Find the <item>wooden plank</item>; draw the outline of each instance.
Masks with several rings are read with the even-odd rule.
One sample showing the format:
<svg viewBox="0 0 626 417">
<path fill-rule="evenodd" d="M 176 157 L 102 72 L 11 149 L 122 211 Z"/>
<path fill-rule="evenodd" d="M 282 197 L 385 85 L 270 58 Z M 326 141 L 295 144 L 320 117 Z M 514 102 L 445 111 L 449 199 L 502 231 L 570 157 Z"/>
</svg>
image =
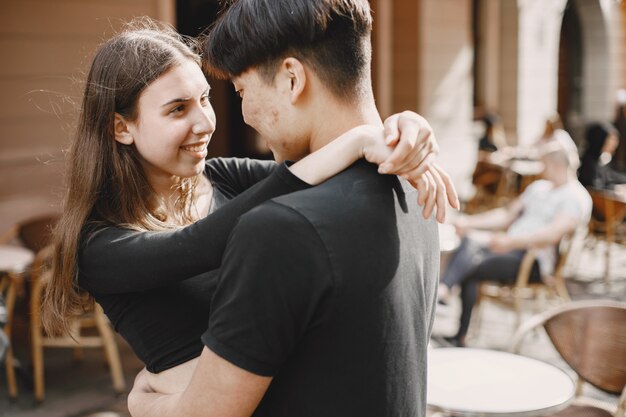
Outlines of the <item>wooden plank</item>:
<svg viewBox="0 0 626 417">
<path fill-rule="evenodd" d="M 5 123 L 18 118 L 35 118 L 48 115 L 59 117 L 76 114 L 77 108 L 80 104 L 81 94 L 78 81 L 73 81 L 71 76 L 43 77 L 30 76 L 13 79 L 6 77 L 0 77 L 0 110 L 0 122 Z"/>
<path fill-rule="evenodd" d="M 45 0 L 41 1 L 29 0 L 3 0 L 0 18 L 0 35 L 33 35 L 40 36 L 45 34 L 46 37 L 85 35 L 101 38 L 118 30 L 124 22 L 136 16 L 148 15 L 157 16 L 157 0 L 109 1 L 91 1 Z"/>
<path fill-rule="evenodd" d="M 60 157 L 55 160 L 39 161 L 12 166 L 0 165 L 0 200 L 15 198 L 25 194 L 46 196 L 51 195 L 60 197 L 62 194 L 62 186 L 64 164 Z"/>
<path fill-rule="evenodd" d="M 14 58 L 0 66 L 0 78 L 7 77 L 48 76 L 69 76 L 77 70 L 87 68 L 96 48 L 101 42 L 94 37 L 59 38 L 35 37 L 5 37 L 0 38 L 0 56 L 10 56 Z"/>
</svg>

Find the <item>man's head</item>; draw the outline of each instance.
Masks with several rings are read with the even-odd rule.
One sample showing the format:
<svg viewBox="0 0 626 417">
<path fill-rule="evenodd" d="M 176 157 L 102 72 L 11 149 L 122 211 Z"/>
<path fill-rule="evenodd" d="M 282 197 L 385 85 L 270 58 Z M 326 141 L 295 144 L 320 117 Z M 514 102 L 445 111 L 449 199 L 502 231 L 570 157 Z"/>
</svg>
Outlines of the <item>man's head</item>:
<svg viewBox="0 0 626 417">
<path fill-rule="evenodd" d="M 563 179 L 567 178 L 570 172 L 572 161 L 570 154 L 563 144 L 556 140 L 552 140 L 543 146 L 541 150 L 541 158 L 544 165 L 543 177 L 549 181 L 558 182 Z"/>
<path fill-rule="evenodd" d="M 243 100 L 242 105 L 245 120 L 265 138 L 278 159 L 296 159 L 308 152 L 307 135 L 307 119 L 313 119 L 314 113 L 307 116 L 302 110 L 315 113 L 307 104 L 322 89 L 333 100 L 344 103 L 356 103 L 371 92 L 370 66 L 371 56 L 370 37 L 372 22 L 368 0 L 235 0 L 221 16 L 206 37 L 205 62 L 208 70 L 216 76 L 232 79 Z M 316 124 L 325 122 L 317 119 Z M 277 143 L 279 137 L 283 142 Z"/>
</svg>

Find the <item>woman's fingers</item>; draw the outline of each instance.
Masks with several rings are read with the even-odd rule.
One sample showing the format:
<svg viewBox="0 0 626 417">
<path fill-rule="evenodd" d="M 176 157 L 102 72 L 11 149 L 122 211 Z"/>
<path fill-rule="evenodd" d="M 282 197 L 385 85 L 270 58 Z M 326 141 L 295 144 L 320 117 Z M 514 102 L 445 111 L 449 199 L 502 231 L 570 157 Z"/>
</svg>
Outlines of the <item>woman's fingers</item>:
<svg viewBox="0 0 626 417">
<path fill-rule="evenodd" d="M 433 152 L 425 155 L 423 159 L 415 162 L 407 166 L 404 170 L 400 171 L 397 175 L 401 176 L 407 179 L 416 179 L 423 175 L 427 171 L 431 168 L 434 163 L 436 156 Z"/>
<path fill-rule="evenodd" d="M 398 114 L 394 114 L 386 119 L 384 123 L 384 127 L 385 143 L 390 146 L 392 146 L 396 144 L 400 137 L 398 127 L 398 122 L 400 115 Z"/>
<path fill-rule="evenodd" d="M 450 205 L 455 209 L 460 210 L 460 203 L 456 189 L 453 183 L 451 178 L 446 171 L 445 171 L 437 164 L 433 162 L 433 167 L 437 172 L 442 180 L 446 188 L 447 199 Z"/>
<path fill-rule="evenodd" d="M 446 187 L 440 175 L 437 170 L 434 168 L 428 171 L 431 175 L 435 181 L 436 193 L 435 197 L 436 205 L 436 218 L 439 223 L 443 223 L 445 221 L 446 211 Z"/>
<path fill-rule="evenodd" d="M 435 181 L 433 177 L 428 170 L 422 177 L 428 184 L 428 188 L 426 194 L 426 200 L 424 204 L 423 210 L 423 214 L 424 218 L 429 218 L 432 214 L 435 205 L 436 199 L 436 185 Z"/>
<path fill-rule="evenodd" d="M 408 111 L 388 118 L 385 122 L 385 135 L 388 140 L 391 139 L 389 143 L 396 146 L 392 153 L 383 164 L 387 172 L 395 172 L 406 171 L 408 166 L 415 166 L 421 162 L 431 152 L 438 154 L 439 150 L 433 133 L 432 128 L 424 118 L 413 112 Z"/>
</svg>

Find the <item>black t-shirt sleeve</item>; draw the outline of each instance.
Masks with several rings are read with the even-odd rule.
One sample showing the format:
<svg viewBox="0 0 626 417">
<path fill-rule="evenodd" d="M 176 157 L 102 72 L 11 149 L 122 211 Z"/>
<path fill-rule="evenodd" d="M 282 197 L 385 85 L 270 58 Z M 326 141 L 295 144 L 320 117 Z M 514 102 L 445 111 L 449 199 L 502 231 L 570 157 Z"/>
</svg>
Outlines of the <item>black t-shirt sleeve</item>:
<svg viewBox="0 0 626 417">
<path fill-rule="evenodd" d="M 160 287 L 215 269 L 220 266 L 228 238 L 240 216 L 261 203 L 275 197 L 311 187 L 290 172 L 285 164 L 281 164 L 267 179 L 261 181 L 208 216 L 189 226 L 177 230 L 157 232 L 141 232 L 118 227 L 104 228 L 85 238 L 79 252 L 79 283 L 82 288 L 93 294 L 110 294 L 140 291 Z"/>
<path fill-rule="evenodd" d="M 316 230 L 303 216 L 291 209 L 274 202 L 270 201 L 244 215 L 231 236 L 226 249 L 217 289 L 213 299 L 209 328 L 202 338 L 204 344 L 219 356 L 239 367 L 259 375 L 274 376 L 296 345 L 312 326 L 323 320 L 329 311 L 332 300 L 333 277 L 328 254 Z"/>
<path fill-rule="evenodd" d="M 279 165 L 274 161 L 267 161 L 244 158 L 212 158 L 207 161 L 207 174 L 212 183 L 221 189 L 219 190 L 231 199 L 269 176 L 276 170 Z"/>
</svg>

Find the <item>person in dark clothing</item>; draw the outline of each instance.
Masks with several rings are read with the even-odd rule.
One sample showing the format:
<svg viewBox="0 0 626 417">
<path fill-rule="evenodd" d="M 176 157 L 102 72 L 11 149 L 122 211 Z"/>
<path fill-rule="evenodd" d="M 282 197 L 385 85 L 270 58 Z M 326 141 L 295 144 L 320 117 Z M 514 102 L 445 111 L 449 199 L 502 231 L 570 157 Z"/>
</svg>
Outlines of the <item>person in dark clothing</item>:
<svg viewBox="0 0 626 417">
<path fill-rule="evenodd" d="M 151 387 L 163 392 L 179 392 L 187 383 L 203 347 L 200 337 L 206 329 L 213 295 L 227 240 L 242 214 L 270 198 L 305 189 L 339 172 L 364 155 L 372 162 L 390 163 L 391 170 L 421 182 L 418 170 L 439 170 L 426 157 L 434 143 L 424 134 L 429 128 L 415 113 L 392 118 L 390 127 L 401 124 L 405 133 L 396 148 L 398 159 L 383 141 L 381 128 L 361 126 L 344 133 L 331 144 L 292 165 L 231 158 L 205 160 L 208 143 L 215 128 L 215 116 L 208 99 L 209 86 L 199 66 L 199 58 L 174 31 L 152 22 L 140 22 L 105 43 L 97 52 L 88 77 L 77 131 L 69 158 L 68 189 L 63 214 L 55 234 L 55 250 L 52 282 L 48 285 L 43 306 L 45 324 L 54 333 L 66 331 L 73 314 L 89 306 L 91 302 L 84 297 L 84 291 L 101 304 L 116 330 L 125 338 L 148 369 Z M 421 131 L 418 148 L 409 145 Z"/>
<path fill-rule="evenodd" d="M 270 200 L 242 216 L 227 242 L 208 327 L 202 338 L 205 346 L 193 376 L 184 393 L 169 395 L 153 393 L 141 372 L 128 399 L 132 416 L 344 416 L 425 416 L 427 347 L 434 316 L 439 254 L 436 222 L 423 219 L 408 184 L 397 177 L 377 175 L 375 166 L 361 161 L 321 185 Z M 371 14 L 367 0 L 255 0 L 233 2 L 208 35 L 206 56 L 210 67 L 231 79 L 240 95 L 245 121 L 259 131 L 278 160 L 298 159 L 331 142 L 338 135 L 361 123 L 382 126 L 373 98 L 370 73 Z"/>
<path fill-rule="evenodd" d="M 504 135 L 504 131 L 499 116 L 494 113 L 488 113 L 481 119 L 485 128 L 483 136 L 480 139 L 478 144 L 479 152 L 491 153 L 503 149 L 506 145 L 506 141 Z"/>
<path fill-rule="evenodd" d="M 582 185 L 586 187 L 602 190 L 613 190 L 616 184 L 626 184 L 626 174 L 620 172 L 613 169 L 610 165 L 614 154 L 619 144 L 619 133 L 610 123 L 592 123 L 587 128 L 585 138 L 585 150 L 581 160 L 581 165 L 578 172 L 578 178 Z"/>
</svg>

